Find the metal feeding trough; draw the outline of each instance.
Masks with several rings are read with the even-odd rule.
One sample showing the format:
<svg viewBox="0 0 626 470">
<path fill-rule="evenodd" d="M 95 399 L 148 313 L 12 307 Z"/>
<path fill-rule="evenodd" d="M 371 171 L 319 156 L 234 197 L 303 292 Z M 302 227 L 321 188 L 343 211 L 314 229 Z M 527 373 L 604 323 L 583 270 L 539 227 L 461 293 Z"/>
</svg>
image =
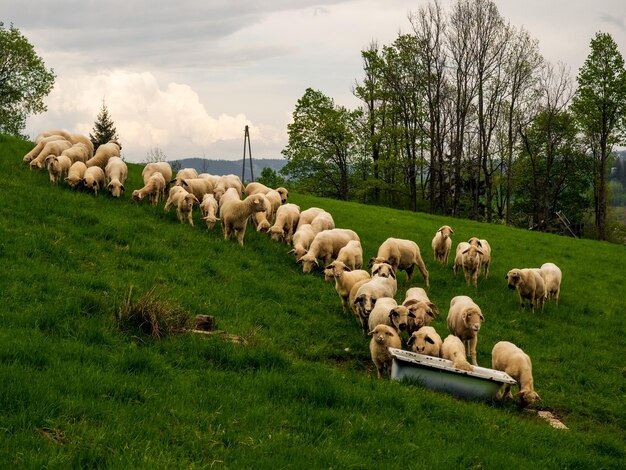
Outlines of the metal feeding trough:
<svg viewBox="0 0 626 470">
<path fill-rule="evenodd" d="M 486 368 L 474 366 L 472 371 L 465 371 L 457 369 L 452 365 L 452 361 L 436 357 L 428 356 L 394 348 L 388 348 L 393 358 L 391 376 L 392 380 L 412 380 L 420 383 L 427 388 L 449 393 L 459 398 L 471 400 L 485 400 L 495 397 L 501 386 L 506 383 L 513 385 L 518 383 L 504 372 Z"/>
</svg>

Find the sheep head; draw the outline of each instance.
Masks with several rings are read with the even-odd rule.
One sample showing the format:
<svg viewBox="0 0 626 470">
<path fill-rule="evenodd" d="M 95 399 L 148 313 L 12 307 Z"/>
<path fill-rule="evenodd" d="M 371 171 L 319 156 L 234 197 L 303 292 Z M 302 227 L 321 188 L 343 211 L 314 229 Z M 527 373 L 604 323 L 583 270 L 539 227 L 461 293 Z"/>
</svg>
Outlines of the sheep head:
<svg viewBox="0 0 626 470">
<path fill-rule="evenodd" d="M 390 323 L 394 326 L 397 331 L 406 331 L 408 324 L 408 309 L 403 306 L 398 306 L 398 307 L 391 309 L 389 313 L 389 317 Z"/>
<path fill-rule="evenodd" d="M 111 181 L 107 186 L 107 188 L 110 192 L 113 197 L 115 197 L 119 198 L 125 189 L 124 185 L 120 182 L 116 180 L 115 181 Z"/>
<path fill-rule="evenodd" d="M 372 277 L 383 277 L 396 279 L 395 271 L 391 265 L 386 261 L 382 261 L 384 262 L 379 262 L 375 263 L 371 266 L 372 270 Z"/>
<path fill-rule="evenodd" d="M 439 357 L 439 348 L 435 347 L 436 341 L 430 336 L 430 332 L 427 332 L 423 330 L 413 332 L 413 333 L 407 342 L 407 346 L 410 347 L 413 352 L 435 356 Z"/>
<path fill-rule="evenodd" d="M 482 322 L 484 321 L 484 317 L 481 312 L 477 307 L 467 307 L 467 308 L 463 310 L 462 315 L 463 321 L 467 328 L 477 333 L 480 330 Z"/>
<path fill-rule="evenodd" d="M 520 403 L 523 408 L 537 401 L 541 400 L 540 396 L 533 390 L 521 390 L 514 396 L 520 399 Z"/>
<path fill-rule="evenodd" d="M 513 290 L 523 285 L 522 275 L 521 270 L 517 269 L 511 269 L 504 278 L 508 280 L 508 288 Z"/>
<path fill-rule="evenodd" d="M 372 331 L 368 332 L 368 335 L 372 336 L 375 342 L 381 345 L 385 345 L 389 343 L 392 339 L 398 336 L 394 329 L 386 325 L 377 325 Z"/>
<path fill-rule="evenodd" d="M 439 313 L 437 306 L 431 302 L 421 301 L 410 299 L 405 301 L 403 305 L 408 309 L 408 321 L 409 331 L 415 331 L 420 329 L 421 327 L 430 325 L 433 319 L 437 317 Z"/>
<path fill-rule="evenodd" d="M 302 264 L 303 268 L 303 273 L 309 273 L 313 270 L 313 266 L 318 266 L 318 261 L 316 257 L 307 253 L 301 257 L 297 260 L 297 263 Z"/>
<path fill-rule="evenodd" d="M 269 230 L 272 240 L 276 241 L 280 241 L 284 238 L 285 234 L 284 229 L 283 227 L 273 226 L 269 229 Z"/>
</svg>

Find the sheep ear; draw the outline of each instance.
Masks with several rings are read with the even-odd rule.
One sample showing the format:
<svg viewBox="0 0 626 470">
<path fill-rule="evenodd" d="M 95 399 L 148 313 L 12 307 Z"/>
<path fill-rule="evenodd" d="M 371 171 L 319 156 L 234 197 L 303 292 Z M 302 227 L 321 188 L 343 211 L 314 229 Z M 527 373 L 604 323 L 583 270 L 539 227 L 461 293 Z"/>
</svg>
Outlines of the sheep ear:
<svg viewBox="0 0 626 470">
<path fill-rule="evenodd" d="M 482 244 L 480 240 L 477 241 L 477 246 L 481 247 L 482 249 Z"/>
<path fill-rule="evenodd" d="M 485 321 L 484 317 L 482 313 L 479 314 L 479 315 L 482 322 L 483 322 Z"/>
<path fill-rule="evenodd" d="M 426 336 L 425 339 L 425 341 L 429 343 L 434 345 L 436 343 L 428 336 Z"/>
<path fill-rule="evenodd" d="M 481 255 L 484 255 L 483 251 L 479 250 L 476 251 Z"/>
<path fill-rule="evenodd" d="M 357 304 L 362 305 L 362 304 L 364 300 L 364 295 L 362 294 L 354 299 L 353 303 L 356 305 Z"/>
<path fill-rule="evenodd" d="M 415 342 L 416 338 L 415 336 L 411 336 L 408 340 L 407 342 L 407 346 L 412 346 Z"/>
<path fill-rule="evenodd" d="M 396 275 L 393 269 L 391 269 L 390 272 L 391 277 L 394 279 L 396 279 Z"/>
<path fill-rule="evenodd" d="M 302 257 L 301 257 L 295 261 L 299 264 L 303 263 Z"/>
<path fill-rule="evenodd" d="M 376 332 L 373 330 L 372 330 L 368 332 L 368 335 L 371 336 Z"/>
<path fill-rule="evenodd" d="M 110 190 L 112 189 L 112 183 L 110 183 L 107 185 L 107 189 Z"/>
<path fill-rule="evenodd" d="M 295 253 L 295 249 L 291 249 L 288 253 L 289 254 Z"/>
<path fill-rule="evenodd" d="M 369 268 L 371 269 L 374 263 L 374 258 L 372 258 L 369 260 L 368 267 Z"/>
<path fill-rule="evenodd" d="M 430 315 L 434 318 L 439 315 L 439 311 L 436 305 L 431 302 L 427 304 L 428 305 L 430 309 L 429 314 Z"/>
<path fill-rule="evenodd" d="M 505 274 L 504 278 L 507 279 L 508 279 L 508 274 L 509 273 Z"/>
<path fill-rule="evenodd" d="M 390 319 L 391 317 L 395 317 L 399 316 L 398 311 L 395 309 L 391 309 L 389 315 Z"/>
<path fill-rule="evenodd" d="M 347 266 L 345 266 L 344 269 L 345 272 L 351 272 L 352 270 Z"/>
<path fill-rule="evenodd" d="M 416 315 L 410 310 L 409 309 L 408 317 L 411 318 L 416 318 Z"/>
<path fill-rule="evenodd" d="M 378 299 L 374 298 L 372 300 L 372 306 L 375 306 L 377 300 Z"/>
<path fill-rule="evenodd" d="M 470 249 L 469 248 L 467 249 L 466 250 L 462 252 L 462 254 L 466 254 Z"/>
<path fill-rule="evenodd" d="M 332 265 L 328 265 L 323 269 L 327 270 L 325 269 L 329 269 L 329 270 L 333 268 L 333 267 Z"/>
<path fill-rule="evenodd" d="M 122 185 L 121 186 L 122 191 L 125 191 L 125 187 L 126 186 Z"/>
</svg>

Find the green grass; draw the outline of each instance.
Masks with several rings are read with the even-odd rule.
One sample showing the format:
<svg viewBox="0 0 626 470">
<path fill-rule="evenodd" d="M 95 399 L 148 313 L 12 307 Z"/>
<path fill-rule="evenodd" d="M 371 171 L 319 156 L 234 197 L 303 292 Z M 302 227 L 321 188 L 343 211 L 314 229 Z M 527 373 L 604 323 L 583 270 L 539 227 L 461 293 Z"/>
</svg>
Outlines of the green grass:
<svg viewBox="0 0 626 470">
<path fill-rule="evenodd" d="M 339 298 L 320 272 L 304 276 L 285 246 L 249 229 L 244 246 L 222 240 L 218 226 L 209 234 L 196 213 L 194 228 L 177 223 L 175 212 L 129 202 L 131 191 L 141 185 L 140 168 L 131 164 L 126 194 L 119 200 L 51 186 L 44 172 L 30 172 L 20 159 L 32 145 L 0 135 L 0 379 L 0 467 L 58 468 L 81 467 L 162 468 L 166 467 L 293 468 L 463 467 L 618 468 L 626 457 L 626 330 L 623 269 L 626 247 L 508 228 L 293 194 L 289 198 L 303 208 L 319 205 L 332 213 L 338 226 L 354 229 L 361 237 L 366 259 L 374 255 L 379 244 L 390 236 L 416 240 L 432 277 L 429 295 L 444 313 L 433 325 L 445 336 L 445 315 L 453 295 L 471 295 L 487 317 L 478 341 L 478 364 L 489 367 L 491 347 L 499 340 L 514 341 L 533 358 L 535 387 L 544 400 L 537 405 L 558 415 L 571 430 L 560 432 L 509 403 L 468 403 L 409 384 L 377 380 L 367 345 L 354 318 L 343 316 Z M 233 344 L 223 337 L 182 334 L 160 340 L 117 328 L 116 315 L 132 287 L 134 301 L 154 288 L 158 298 L 193 315 L 214 314 L 219 329 L 244 337 L 248 345 Z M 450 269 L 434 264 L 429 240 L 444 222 L 453 226 L 455 243 L 475 235 L 488 239 L 493 249 L 492 275 L 474 290 Z M 537 266 L 546 261 L 556 262 L 564 272 L 560 307 L 548 304 L 543 313 L 520 313 L 516 293 L 508 290 L 503 275 L 513 267 Z M 409 286 L 404 273 L 400 273 L 398 301 Z"/>
</svg>

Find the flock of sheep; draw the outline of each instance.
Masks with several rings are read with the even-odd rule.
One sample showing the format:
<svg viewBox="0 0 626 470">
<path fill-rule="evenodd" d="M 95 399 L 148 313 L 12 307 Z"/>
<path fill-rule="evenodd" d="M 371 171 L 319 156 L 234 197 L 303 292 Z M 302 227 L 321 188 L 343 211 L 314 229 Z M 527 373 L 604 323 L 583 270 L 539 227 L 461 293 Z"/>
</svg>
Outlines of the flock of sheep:
<svg viewBox="0 0 626 470">
<path fill-rule="evenodd" d="M 363 269 L 363 253 L 359 237 L 353 230 L 336 228 L 332 214 L 315 207 L 301 211 L 298 205 L 287 203 L 288 191 L 281 187 L 273 189 L 253 181 L 245 186 L 236 175 L 215 176 L 188 168 L 180 170 L 175 177 L 168 162 L 148 163 L 142 171 L 144 186 L 133 191 L 132 199 L 137 202 L 147 198 L 153 205 L 165 199 L 165 211 L 175 206 L 179 222 L 193 225 L 192 208 L 197 204 L 210 231 L 219 220 L 226 241 L 234 235 L 243 246 L 246 229 L 250 222 L 260 232 L 270 233 L 272 239 L 290 244 L 297 263 L 301 264 L 304 273 L 311 272 L 323 260 L 325 281 L 334 282 L 345 313 L 351 312 L 359 322 L 364 334 L 371 335 L 370 350 L 379 378 L 390 369 L 392 358 L 388 347 L 401 348 L 403 331 L 407 336 L 406 346 L 414 352 L 450 360 L 456 369 L 469 372 L 476 364 L 476 344 L 484 317 L 479 306 L 468 296 L 457 296 L 451 299 L 447 320 L 449 334 L 443 341 L 431 323 L 440 313 L 423 288 L 409 288 L 402 303 L 396 301 L 398 271 L 406 271 L 410 283 L 416 266 L 421 273 L 425 286 L 429 288 L 429 275 L 417 244 L 410 240 L 389 238 L 382 243 L 375 257 L 368 261 L 371 273 Z M 120 155 L 121 146 L 116 140 L 100 146 L 94 154 L 92 143 L 85 136 L 52 129 L 37 136 L 35 146 L 23 159 L 33 168 L 48 168 L 51 183 L 65 181 L 72 188 L 84 187 L 96 194 L 105 187 L 116 198 L 122 194 L 128 170 Z M 508 287 L 518 291 L 522 310 L 528 300 L 532 311 L 552 298 L 558 305 L 561 279 L 561 270 L 551 262 L 534 269 L 512 269 L 507 274 Z M 492 349 L 492 368 L 506 372 L 518 382 L 520 403 L 525 406 L 540 398 L 534 390 L 531 359 L 520 348 L 510 342 L 500 341 Z M 473 237 L 457 245 L 453 268 L 455 274 L 462 268 L 467 283 L 476 287 L 479 275 L 484 267 L 484 278 L 488 277 L 492 250 L 487 240 Z M 452 245 L 452 228 L 444 224 L 436 233 L 432 241 L 434 260 L 447 265 Z M 510 396 L 510 386 L 505 386 L 498 397 Z"/>
</svg>

